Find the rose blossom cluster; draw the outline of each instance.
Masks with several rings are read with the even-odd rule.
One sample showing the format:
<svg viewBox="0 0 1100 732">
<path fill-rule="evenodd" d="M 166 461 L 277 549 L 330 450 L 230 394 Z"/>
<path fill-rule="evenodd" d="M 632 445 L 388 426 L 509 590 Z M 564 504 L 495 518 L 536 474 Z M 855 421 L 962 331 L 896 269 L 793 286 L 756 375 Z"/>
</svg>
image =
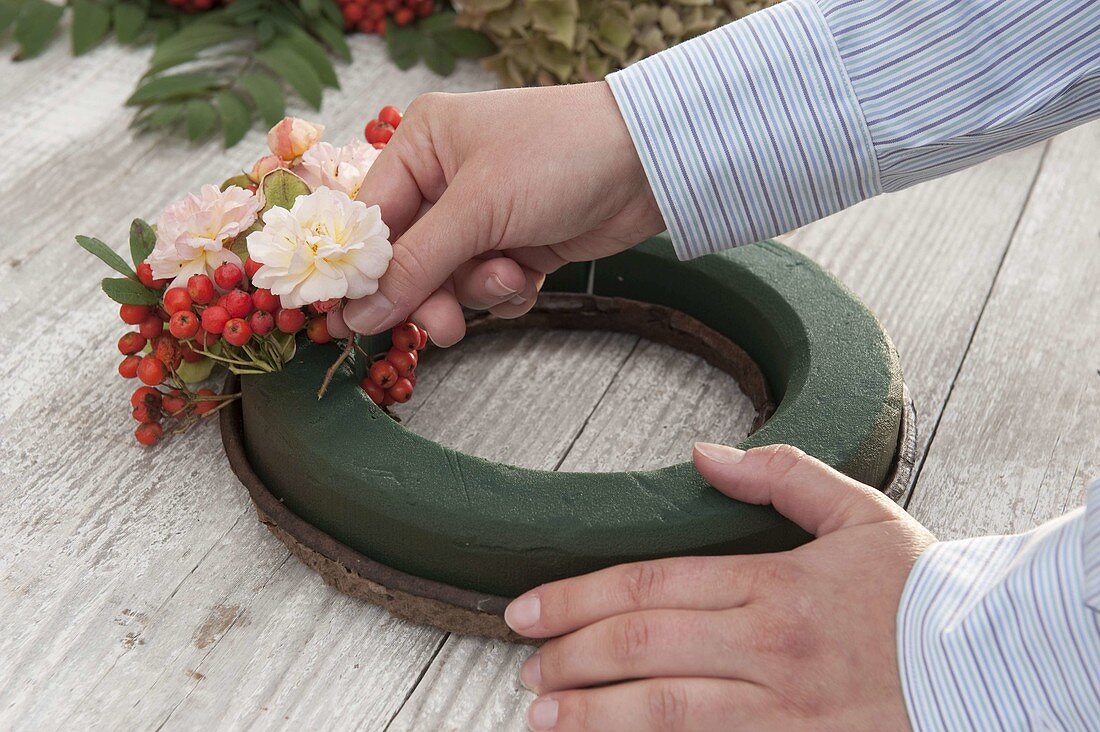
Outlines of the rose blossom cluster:
<svg viewBox="0 0 1100 732">
<path fill-rule="evenodd" d="M 270 129 L 267 140 L 271 152 L 255 162 L 246 174 L 232 178 L 219 187 L 208 185 L 167 207 L 152 227 L 135 220 L 154 240 L 148 254 L 136 264 L 130 282 L 105 291 L 121 303 L 120 318 L 135 329 L 124 334 L 117 345 L 124 357 L 118 368 L 120 375 L 143 382 L 131 397 L 132 416 L 140 423 L 134 435 L 144 445 L 160 441 L 170 420 L 182 430 L 237 397 L 200 387 L 217 365 L 239 374 L 261 374 L 279 370 L 292 357 L 298 332 L 316 344 L 331 341 L 325 317 L 348 299 L 373 294 L 393 255 L 388 230 L 378 208 L 355 200 L 366 175 L 387 140 L 354 141 L 340 148 L 321 140 L 322 126 L 288 117 Z M 418 353 L 427 343 L 427 335 L 409 322 L 392 331 L 394 346 L 369 371 L 379 377 L 365 389 L 375 402 L 384 406 L 410 398 Z M 386 107 L 391 129 L 401 122 L 399 111 Z M 352 353 L 355 341 L 349 338 L 338 364 Z M 92 251 L 116 268 L 109 256 Z"/>
</svg>

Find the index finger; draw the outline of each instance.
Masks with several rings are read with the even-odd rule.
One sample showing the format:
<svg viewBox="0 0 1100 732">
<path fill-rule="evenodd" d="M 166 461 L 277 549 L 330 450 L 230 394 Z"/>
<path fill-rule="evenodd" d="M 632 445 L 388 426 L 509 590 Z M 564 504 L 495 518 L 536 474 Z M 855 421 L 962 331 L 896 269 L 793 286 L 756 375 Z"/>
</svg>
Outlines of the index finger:
<svg viewBox="0 0 1100 732">
<path fill-rule="evenodd" d="M 505 620 L 514 631 L 527 637 L 544 638 L 560 635 L 616 615 L 640 610 L 665 609 L 716 610 L 743 606 L 748 603 L 754 587 L 762 575 L 771 580 L 780 577 L 791 560 L 777 555 L 680 557 L 620 565 L 577 577 L 541 585 L 515 599 L 506 609 Z"/>
</svg>

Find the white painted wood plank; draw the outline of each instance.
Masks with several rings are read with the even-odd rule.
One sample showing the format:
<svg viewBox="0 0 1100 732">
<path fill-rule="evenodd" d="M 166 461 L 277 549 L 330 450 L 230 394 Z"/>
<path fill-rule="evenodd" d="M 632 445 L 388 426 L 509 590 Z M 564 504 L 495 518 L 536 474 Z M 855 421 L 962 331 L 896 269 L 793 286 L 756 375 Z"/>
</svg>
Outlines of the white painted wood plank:
<svg viewBox="0 0 1100 732">
<path fill-rule="evenodd" d="M 143 64 L 126 52 L 107 47 L 72 64 L 52 50 L 39 66 L 0 64 L 0 77 L 15 93 L 0 110 L 0 142 L 7 152 L 0 196 L 0 307 L 6 311 L 0 329 L 0 501 L 0 611 L 12 631 L 0 637 L 0 728 L 103 727 L 129 728 L 239 726 L 284 727 L 385 726 L 437 648 L 442 634 L 395 621 L 379 609 L 342 597 L 292 559 L 255 519 L 245 493 L 226 466 L 216 428 L 200 429 L 162 450 L 144 451 L 133 444 L 126 421 L 128 385 L 114 377 L 114 341 L 121 330 L 114 308 L 96 290 L 103 270 L 71 242 L 73 233 L 97 234 L 122 251 L 130 217 L 153 217 L 163 205 L 205 182 L 218 181 L 263 151 L 259 131 L 231 153 L 153 137 L 131 139 L 122 102 Z M 356 38 L 356 65 L 342 71 L 343 92 L 327 95 L 324 115 L 311 115 L 330 125 L 335 141 L 356 136 L 363 121 L 383 103 L 405 104 L 422 90 L 487 88 L 493 80 L 470 64 L 446 82 L 421 69 L 401 74 L 385 62 L 378 39 Z"/>
<path fill-rule="evenodd" d="M 918 415 L 918 465 L 925 452 L 931 428 L 941 411 L 981 310 L 1042 159 L 1042 144 L 1002 156 L 970 169 L 896 193 L 884 195 L 799 230 L 788 238 L 790 244 L 812 257 L 852 289 L 877 314 L 896 345 Z"/>
<path fill-rule="evenodd" d="M 930 450 L 909 509 L 941 538 L 1024 531 L 1081 504 L 1087 479 L 1100 475 L 1100 210 L 1097 196 L 1100 189 L 1100 123 L 1094 123 L 1054 139 L 966 358 Z"/>
</svg>

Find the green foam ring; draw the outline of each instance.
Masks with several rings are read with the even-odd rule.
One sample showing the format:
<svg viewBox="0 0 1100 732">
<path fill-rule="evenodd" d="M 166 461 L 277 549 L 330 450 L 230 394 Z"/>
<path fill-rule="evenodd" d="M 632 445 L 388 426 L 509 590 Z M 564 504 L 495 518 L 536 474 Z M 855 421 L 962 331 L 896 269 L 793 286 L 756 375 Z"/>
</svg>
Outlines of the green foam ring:
<svg viewBox="0 0 1100 732">
<path fill-rule="evenodd" d="M 621 563 L 667 556 L 751 553 L 787 550 L 806 542 L 811 536 L 770 508 L 729 499 L 706 484 L 689 462 L 649 471 L 577 473 L 530 470 L 484 460 L 445 447 L 406 430 L 372 403 L 358 387 L 355 367 L 345 365 L 322 400 L 315 398 L 319 379 L 338 354 L 336 346 L 302 343 L 294 360 L 280 373 L 242 379 L 244 438 L 248 459 L 267 488 L 299 517 L 361 554 L 408 574 L 483 593 L 511 597 L 542 583 Z M 897 447 L 904 388 L 896 351 L 877 319 L 848 289 L 806 257 L 780 243 L 764 242 L 686 262 L 678 262 L 666 237 L 658 237 L 595 265 L 570 265 L 548 278 L 544 291 L 592 292 L 667 306 L 691 316 L 740 345 L 758 365 L 778 406 L 771 418 L 738 446 L 743 447 L 790 443 L 865 484 L 882 485 Z"/>
</svg>

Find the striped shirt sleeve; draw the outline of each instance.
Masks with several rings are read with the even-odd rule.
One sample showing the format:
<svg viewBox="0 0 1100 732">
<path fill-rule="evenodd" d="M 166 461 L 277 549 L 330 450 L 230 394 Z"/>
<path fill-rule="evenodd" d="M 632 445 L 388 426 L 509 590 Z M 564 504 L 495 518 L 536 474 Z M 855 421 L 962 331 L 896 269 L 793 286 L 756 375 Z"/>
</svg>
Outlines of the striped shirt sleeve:
<svg viewBox="0 0 1100 732">
<path fill-rule="evenodd" d="M 688 258 L 780 234 L 885 191 L 893 191 L 948 173 L 1045 138 L 1100 115 L 1100 3 L 1095 0 L 921 0 L 787 0 L 639 62 L 608 77 L 680 258 Z"/>
<path fill-rule="evenodd" d="M 1087 506 L 1024 535 L 990 537 L 938 543 L 923 554 L 912 571 L 901 600 L 897 622 L 899 661 L 906 704 L 915 730 L 1100 730 L 1100 479 L 1089 488 Z"/>
</svg>

